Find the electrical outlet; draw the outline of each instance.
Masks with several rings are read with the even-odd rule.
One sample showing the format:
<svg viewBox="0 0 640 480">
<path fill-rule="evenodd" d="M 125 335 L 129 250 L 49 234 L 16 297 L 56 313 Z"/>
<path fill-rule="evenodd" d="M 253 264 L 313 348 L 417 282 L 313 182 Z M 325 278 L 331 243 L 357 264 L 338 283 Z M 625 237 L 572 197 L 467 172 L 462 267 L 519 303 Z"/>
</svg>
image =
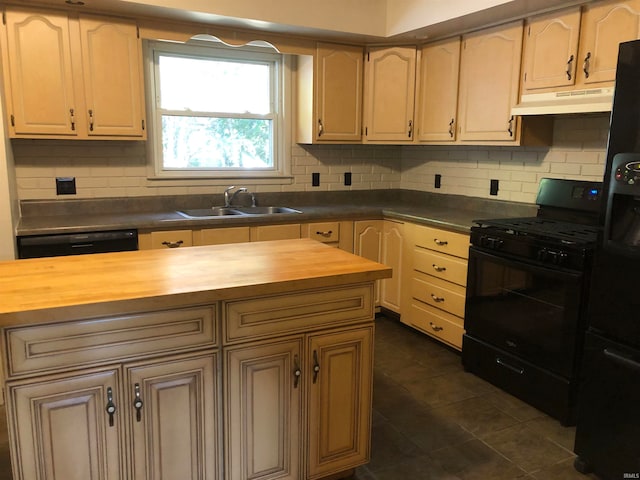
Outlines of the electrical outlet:
<svg viewBox="0 0 640 480">
<path fill-rule="evenodd" d="M 441 174 L 435 174 L 434 188 L 438 189 L 441 188 L 441 178 L 442 178 Z"/>
<path fill-rule="evenodd" d="M 312 173 L 312 186 L 320 186 L 320 173 L 316 172 Z"/>
<path fill-rule="evenodd" d="M 498 195 L 499 185 L 499 181 L 496 179 L 491 179 L 490 182 L 490 195 L 494 196 Z"/>
<path fill-rule="evenodd" d="M 345 172 L 344 175 L 344 185 L 347 186 L 351 186 L 352 184 L 352 173 L 350 172 Z"/>
<path fill-rule="evenodd" d="M 76 188 L 75 177 L 56 177 L 56 195 L 72 195 L 76 194 Z"/>
</svg>

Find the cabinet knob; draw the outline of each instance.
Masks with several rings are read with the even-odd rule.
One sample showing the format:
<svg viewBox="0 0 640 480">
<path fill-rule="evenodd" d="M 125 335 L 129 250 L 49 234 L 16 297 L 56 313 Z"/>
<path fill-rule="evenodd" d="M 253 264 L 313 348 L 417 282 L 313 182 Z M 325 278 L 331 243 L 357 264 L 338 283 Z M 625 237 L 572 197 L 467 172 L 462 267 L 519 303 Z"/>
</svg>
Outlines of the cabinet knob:
<svg viewBox="0 0 640 480">
<path fill-rule="evenodd" d="M 320 367 L 316 350 L 314 350 L 313 353 L 313 359 L 314 363 L 313 368 L 313 383 L 315 384 L 317 381 L 318 376 L 320 371 Z"/>
<path fill-rule="evenodd" d="M 168 247 L 169 248 L 177 248 L 181 246 L 184 242 L 181 240 L 179 240 L 175 242 L 166 241 L 162 242 L 162 245 L 164 245 Z"/>
<path fill-rule="evenodd" d="M 572 78 L 572 66 L 574 59 L 574 55 L 571 55 L 568 60 L 567 63 L 567 68 L 566 72 L 567 76 L 567 80 L 571 80 Z"/>
<path fill-rule="evenodd" d="M 113 401 L 113 392 L 111 387 L 108 387 L 106 391 L 107 395 L 107 403 L 105 409 L 109 417 L 109 426 L 112 427 L 114 426 L 114 415 L 117 409 L 116 405 Z"/>
<path fill-rule="evenodd" d="M 136 421 L 139 422 L 141 421 L 141 416 L 143 404 L 143 402 L 141 398 L 140 386 L 137 382 L 134 386 L 134 398 L 133 405 L 136 411 Z"/>
<path fill-rule="evenodd" d="M 294 377 L 294 388 L 298 388 L 300 378 L 302 373 L 300 368 L 299 359 L 297 355 L 295 355 L 294 358 L 294 369 L 293 373 Z"/>
<path fill-rule="evenodd" d="M 585 57 L 583 64 L 583 70 L 585 77 L 585 78 L 589 78 L 590 60 L 591 56 L 591 52 L 587 52 L 587 54 Z"/>
<path fill-rule="evenodd" d="M 442 331 L 443 329 L 443 327 L 437 325 L 432 322 L 430 322 L 430 327 L 436 332 Z"/>
</svg>

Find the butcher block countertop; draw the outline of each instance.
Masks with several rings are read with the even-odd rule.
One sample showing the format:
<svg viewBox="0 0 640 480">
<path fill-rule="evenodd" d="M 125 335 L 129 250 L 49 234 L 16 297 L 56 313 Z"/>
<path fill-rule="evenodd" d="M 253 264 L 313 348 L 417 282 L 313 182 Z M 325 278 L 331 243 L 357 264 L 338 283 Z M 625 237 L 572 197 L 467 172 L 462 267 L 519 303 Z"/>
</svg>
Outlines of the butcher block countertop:
<svg viewBox="0 0 640 480">
<path fill-rule="evenodd" d="M 127 311 L 149 308 L 161 308 L 164 303 L 194 304 L 278 293 L 285 291 L 328 287 L 365 282 L 391 277 L 391 269 L 383 265 L 309 239 L 287 240 L 161 250 L 152 250 L 34 259 L 0 262 L 0 327 L 65 320 L 70 309 L 79 315 L 98 314 L 105 311 Z"/>
</svg>

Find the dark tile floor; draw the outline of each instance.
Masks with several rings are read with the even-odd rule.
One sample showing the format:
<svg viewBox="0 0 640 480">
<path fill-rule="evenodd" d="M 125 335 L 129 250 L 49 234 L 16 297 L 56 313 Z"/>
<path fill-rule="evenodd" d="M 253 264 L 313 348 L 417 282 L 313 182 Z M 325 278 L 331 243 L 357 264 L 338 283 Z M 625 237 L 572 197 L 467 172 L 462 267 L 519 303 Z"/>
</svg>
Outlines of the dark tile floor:
<svg viewBox="0 0 640 480">
<path fill-rule="evenodd" d="M 359 480 L 490 480 L 515 479 L 538 480 L 589 480 L 597 477 L 582 475 L 573 469 L 573 445 L 575 428 L 568 428 L 532 407 L 462 369 L 460 354 L 395 321 L 380 316 L 376 322 L 373 432 L 371 462 L 366 466 L 359 468 L 353 478 Z"/>
<path fill-rule="evenodd" d="M 459 354 L 396 321 L 379 317 L 376 322 L 373 434 L 371 463 L 356 470 L 353 480 L 492 480 L 515 479 L 538 480 L 589 480 L 597 477 L 581 475 L 573 469 L 573 442 L 575 429 L 563 427 L 556 421 L 462 369 Z M 12 480 L 11 476 L 4 408 L 0 408 L 0 480 Z"/>
</svg>

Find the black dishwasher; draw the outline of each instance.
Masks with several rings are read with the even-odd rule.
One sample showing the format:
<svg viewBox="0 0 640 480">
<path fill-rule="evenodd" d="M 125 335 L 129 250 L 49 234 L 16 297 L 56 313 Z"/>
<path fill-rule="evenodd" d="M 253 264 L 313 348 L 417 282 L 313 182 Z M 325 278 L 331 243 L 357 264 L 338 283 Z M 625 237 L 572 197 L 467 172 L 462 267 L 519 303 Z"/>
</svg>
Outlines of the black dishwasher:
<svg viewBox="0 0 640 480">
<path fill-rule="evenodd" d="M 135 229 L 124 230 L 80 233 L 27 236 L 21 236 L 17 238 L 19 259 L 87 254 L 138 250 L 138 235 Z"/>
</svg>

